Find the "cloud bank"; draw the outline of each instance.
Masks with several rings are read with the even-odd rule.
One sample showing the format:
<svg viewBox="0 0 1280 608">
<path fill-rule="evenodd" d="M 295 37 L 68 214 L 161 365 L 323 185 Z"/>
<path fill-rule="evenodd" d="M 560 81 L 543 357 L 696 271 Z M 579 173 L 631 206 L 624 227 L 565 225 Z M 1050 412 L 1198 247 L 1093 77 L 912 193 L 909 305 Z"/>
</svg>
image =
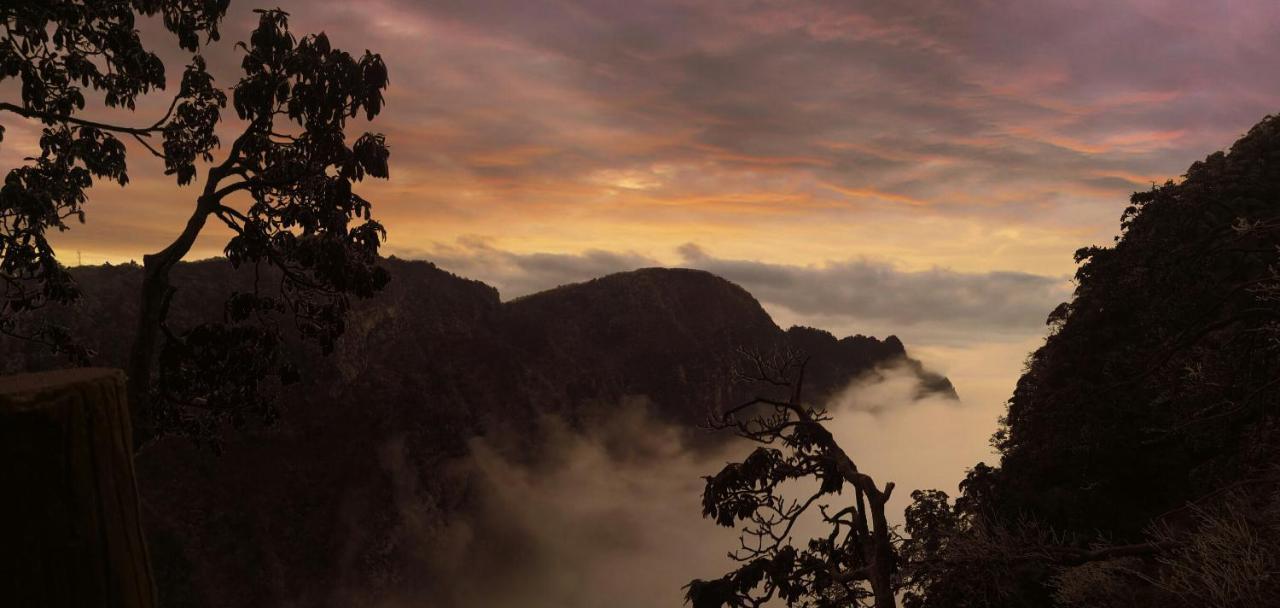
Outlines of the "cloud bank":
<svg viewBox="0 0 1280 608">
<path fill-rule="evenodd" d="M 802 316 L 853 321 L 875 321 L 908 330 L 916 324 L 942 324 L 961 329 L 1025 332 L 1043 328 L 1047 312 L 1070 295 L 1064 278 L 1017 272 L 966 273 L 940 268 L 923 271 L 902 271 L 887 263 L 856 260 L 801 266 L 715 258 L 696 245 L 688 244 L 679 249 L 686 265 L 712 272 L 744 286 L 760 300 L 784 307 Z"/>
<path fill-rule="evenodd" d="M 832 329 L 851 327 L 866 334 L 868 326 L 899 333 L 945 329 L 955 334 L 996 334 L 1023 336 L 1043 331 L 1046 315 L 1059 303 L 1070 298 L 1070 284 L 1065 278 L 1018 272 L 967 273 L 941 268 L 918 271 L 902 270 L 889 263 L 857 259 L 802 266 L 716 257 L 696 244 L 688 243 L 678 248 L 679 266 L 709 271 L 744 287 L 784 322 L 791 321 Z M 662 265 L 658 260 L 638 253 L 591 250 L 578 254 L 514 253 L 477 239 L 463 239 L 455 244 L 413 254 L 429 258 L 446 269 L 494 284 L 507 299 L 616 272 Z"/>
<path fill-rule="evenodd" d="M 683 432 L 651 416 L 638 401 L 623 404 L 574 431 L 554 419 L 543 425 L 545 449 L 532 460 L 512 456 L 498 441 L 481 439 L 473 442 L 469 468 L 474 506 L 448 520 L 444 527 L 423 532 L 420 540 L 429 555 L 429 592 L 387 599 L 381 608 L 570 608 L 680 606 L 683 586 L 691 579 L 716 577 L 733 566 L 724 554 L 737 546 L 737 531 L 718 527 L 700 516 L 701 475 L 715 474 L 726 462 L 743 458 L 752 447 L 739 441 L 710 449 L 688 447 Z M 898 522 L 912 488 L 937 487 L 952 491 L 964 472 L 958 462 L 970 464 L 985 455 L 972 446 L 985 446 L 988 411 L 940 398 L 914 399 L 917 387 L 911 373 L 890 369 L 874 382 L 855 382 L 830 405 L 837 418 L 828 426 L 861 467 L 882 482 L 895 481 L 900 488 L 889 508 Z M 946 421 L 945 425 L 922 425 L 925 420 Z M 817 529 L 799 530 L 796 541 Z M 850 497 L 835 496 L 832 504 Z"/>
<path fill-rule="evenodd" d="M 454 245 L 440 245 L 426 253 L 410 252 L 410 257 L 423 257 L 450 271 L 465 277 L 482 280 L 498 288 L 504 299 L 510 299 L 567 284 L 581 282 L 617 272 L 661 265 L 656 260 L 631 252 L 613 252 L 602 250 L 589 250 L 579 254 L 545 253 L 519 254 L 497 248 L 483 239 L 463 238 Z"/>
</svg>

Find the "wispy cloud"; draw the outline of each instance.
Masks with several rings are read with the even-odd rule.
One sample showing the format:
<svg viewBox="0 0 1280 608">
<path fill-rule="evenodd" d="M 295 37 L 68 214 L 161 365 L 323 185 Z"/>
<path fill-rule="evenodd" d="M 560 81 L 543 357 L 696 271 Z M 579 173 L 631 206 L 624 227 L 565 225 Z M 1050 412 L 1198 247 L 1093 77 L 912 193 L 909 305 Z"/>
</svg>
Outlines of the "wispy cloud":
<svg viewBox="0 0 1280 608">
<path fill-rule="evenodd" d="M 461 239 L 454 245 L 439 245 L 425 254 L 427 258 L 449 271 L 471 278 L 481 279 L 498 288 L 505 300 L 567 284 L 580 282 L 617 272 L 661 265 L 656 260 L 631 252 L 620 253 L 601 250 L 590 250 L 577 254 L 543 253 L 519 254 L 497 248 L 485 240 L 473 237 Z M 423 253 L 409 253 L 419 256 Z"/>
<path fill-rule="evenodd" d="M 864 260 L 831 261 L 809 266 L 775 264 L 758 261 L 723 259 L 712 256 L 697 245 L 689 244 L 680 249 L 686 265 L 710 271 L 742 285 L 762 301 L 784 307 L 800 315 L 828 320 L 843 319 L 844 323 L 863 321 L 909 329 L 918 324 L 940 324 L 977 331 L 1032 333 L 1043 328 L 1047 312 L 1071 295 L 1066 278 L 1015 272 L 964 273 L 942 268 L 919 271 L 903 271 L 887 263 Z"/>
</svg>

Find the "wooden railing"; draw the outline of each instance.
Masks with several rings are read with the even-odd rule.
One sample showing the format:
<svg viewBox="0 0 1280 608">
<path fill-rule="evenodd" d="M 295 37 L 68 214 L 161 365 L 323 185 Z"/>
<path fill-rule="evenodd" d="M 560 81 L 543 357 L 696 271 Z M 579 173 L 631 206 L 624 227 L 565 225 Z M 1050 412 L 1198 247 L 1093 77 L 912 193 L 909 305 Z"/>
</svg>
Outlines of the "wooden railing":
<svg viewBox="0 0 1280 608">
<path fill-rule="evenodd" d="M 139 520 L 139 503 L 133 468 L 131 427 L 123 374 L 119 370 L 87 368 L 0 377 L 0 606 L 153 608 L 156 602 L 146 546 Z"/>
</svg>

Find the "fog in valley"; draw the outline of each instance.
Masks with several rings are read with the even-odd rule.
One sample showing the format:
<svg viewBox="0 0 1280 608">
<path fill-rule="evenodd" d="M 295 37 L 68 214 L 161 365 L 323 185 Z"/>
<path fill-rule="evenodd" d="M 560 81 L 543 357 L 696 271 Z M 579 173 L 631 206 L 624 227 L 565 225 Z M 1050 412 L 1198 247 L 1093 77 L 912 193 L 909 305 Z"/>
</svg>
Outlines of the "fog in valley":
<svg viewBox="0 0 1280 608">
<path fill-rule="evenodd" d="M 540 431 L 545 444 L 530 464 L 508 453 L 500 436 L 472 440 L 470 458 L 460 466 L 477 506 L 449 518 L 445 527 L 425 526 L 417 530 L 425 565 L 423 592 L 386 600 L 380 608 L 456 606 L 464 608 L 642 607 L 682 605 L 684 585 L 694 578 L 716 578 L 731 568 L 726 552 L 738 546 L 738 533 L 701 517 L 702 476 L 716 474 L 727 462 L 745 457 L 754 447 L 738 439 L 708 446 L 685 430 L 655 418 L 638 397 L 584 422 L 576 430 L 558 419 L 544 418 Z M 952 493 L 965 472 L 955 464 L 990 459 L 984 447 L 995 417 L 993 408 L 940 397 L 917 398 L 918 378 L 907 371 L 892 367 L 855 382 L 826 404 L 834 419 L 828 426 L 862 469 L 882 483 L 893 480 L 898 487 L 888 508 L 897 524 L 914 488 L 940 488 Z M 795 530 L 796 543 L 802 546 L 818 527 L 811 521 Z M 853 501 L 849 491 L 826 502 Z M 423 507 L 410 504 L 401 507 L 409 511 Z"/>
</svg>

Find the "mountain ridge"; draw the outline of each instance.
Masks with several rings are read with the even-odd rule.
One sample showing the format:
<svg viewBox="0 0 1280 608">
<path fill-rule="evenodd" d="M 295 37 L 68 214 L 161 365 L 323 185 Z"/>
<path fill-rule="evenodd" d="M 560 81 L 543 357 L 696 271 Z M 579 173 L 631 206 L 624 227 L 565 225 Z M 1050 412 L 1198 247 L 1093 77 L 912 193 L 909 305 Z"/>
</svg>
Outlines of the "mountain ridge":
<svg viewBox="0 0 1280 608">
<path fill-rule="evenodd" d="M 615 274 L 503 302 L 494 287 L 453 274 L 427 261 L 385 260 L 393 281 L 374 299 L 354 302 L 346 332 L 328 357 L 290 342 L 305 381 L 280 394 L 282 418 L 276 425 L 231 433 L 216 456 L 179 437 L 163 438 L 138 454 L 138 473 L 159 586 L 167 604 L 196 606 L 348 605 L 351 597 L 382 597 L 425 583 L 414 579 L 421 557 L 407 539 L 421 537 L 421 522 L 439 522 L 468 505 L 468 480 L 455 475 L 450 464 L 467 455 L 469 439 L 483 434 L 514 438 L 514 453 L 536 449 L 539 419 L 550 414 L 573 424 L 640 395 L 658 416 L 692 429 L 712 412 L 745 399 L 749 390 L 734 382 L 733 368 L 738 351 L 796 347 L 814 356 L 807 382 L 818 401 L 883 366 L 905 364 L 920 376 L 922 390 L 955 396 L 949 381 L 910 359 L 900 340 L 836 336 L 810 328 L 781 329 L 746 289 L 704 271 L 654 268 Z M 52 311 L 78 335 L 90 336 L 102 364 L 121 365 L 126 359 L 141 268 L 128 265 L 73 268 L 87 295 L 75 309 Z M 221 303 L 232 290 L 248 290 L 252 276 L 216 259 L 183 264 L 176 271 L 172 324 L 177 330 L 221 315 Z M 55 366 L 58 362 L 24 345 L 0 345 L 4 373 Z"/>
</svg>

